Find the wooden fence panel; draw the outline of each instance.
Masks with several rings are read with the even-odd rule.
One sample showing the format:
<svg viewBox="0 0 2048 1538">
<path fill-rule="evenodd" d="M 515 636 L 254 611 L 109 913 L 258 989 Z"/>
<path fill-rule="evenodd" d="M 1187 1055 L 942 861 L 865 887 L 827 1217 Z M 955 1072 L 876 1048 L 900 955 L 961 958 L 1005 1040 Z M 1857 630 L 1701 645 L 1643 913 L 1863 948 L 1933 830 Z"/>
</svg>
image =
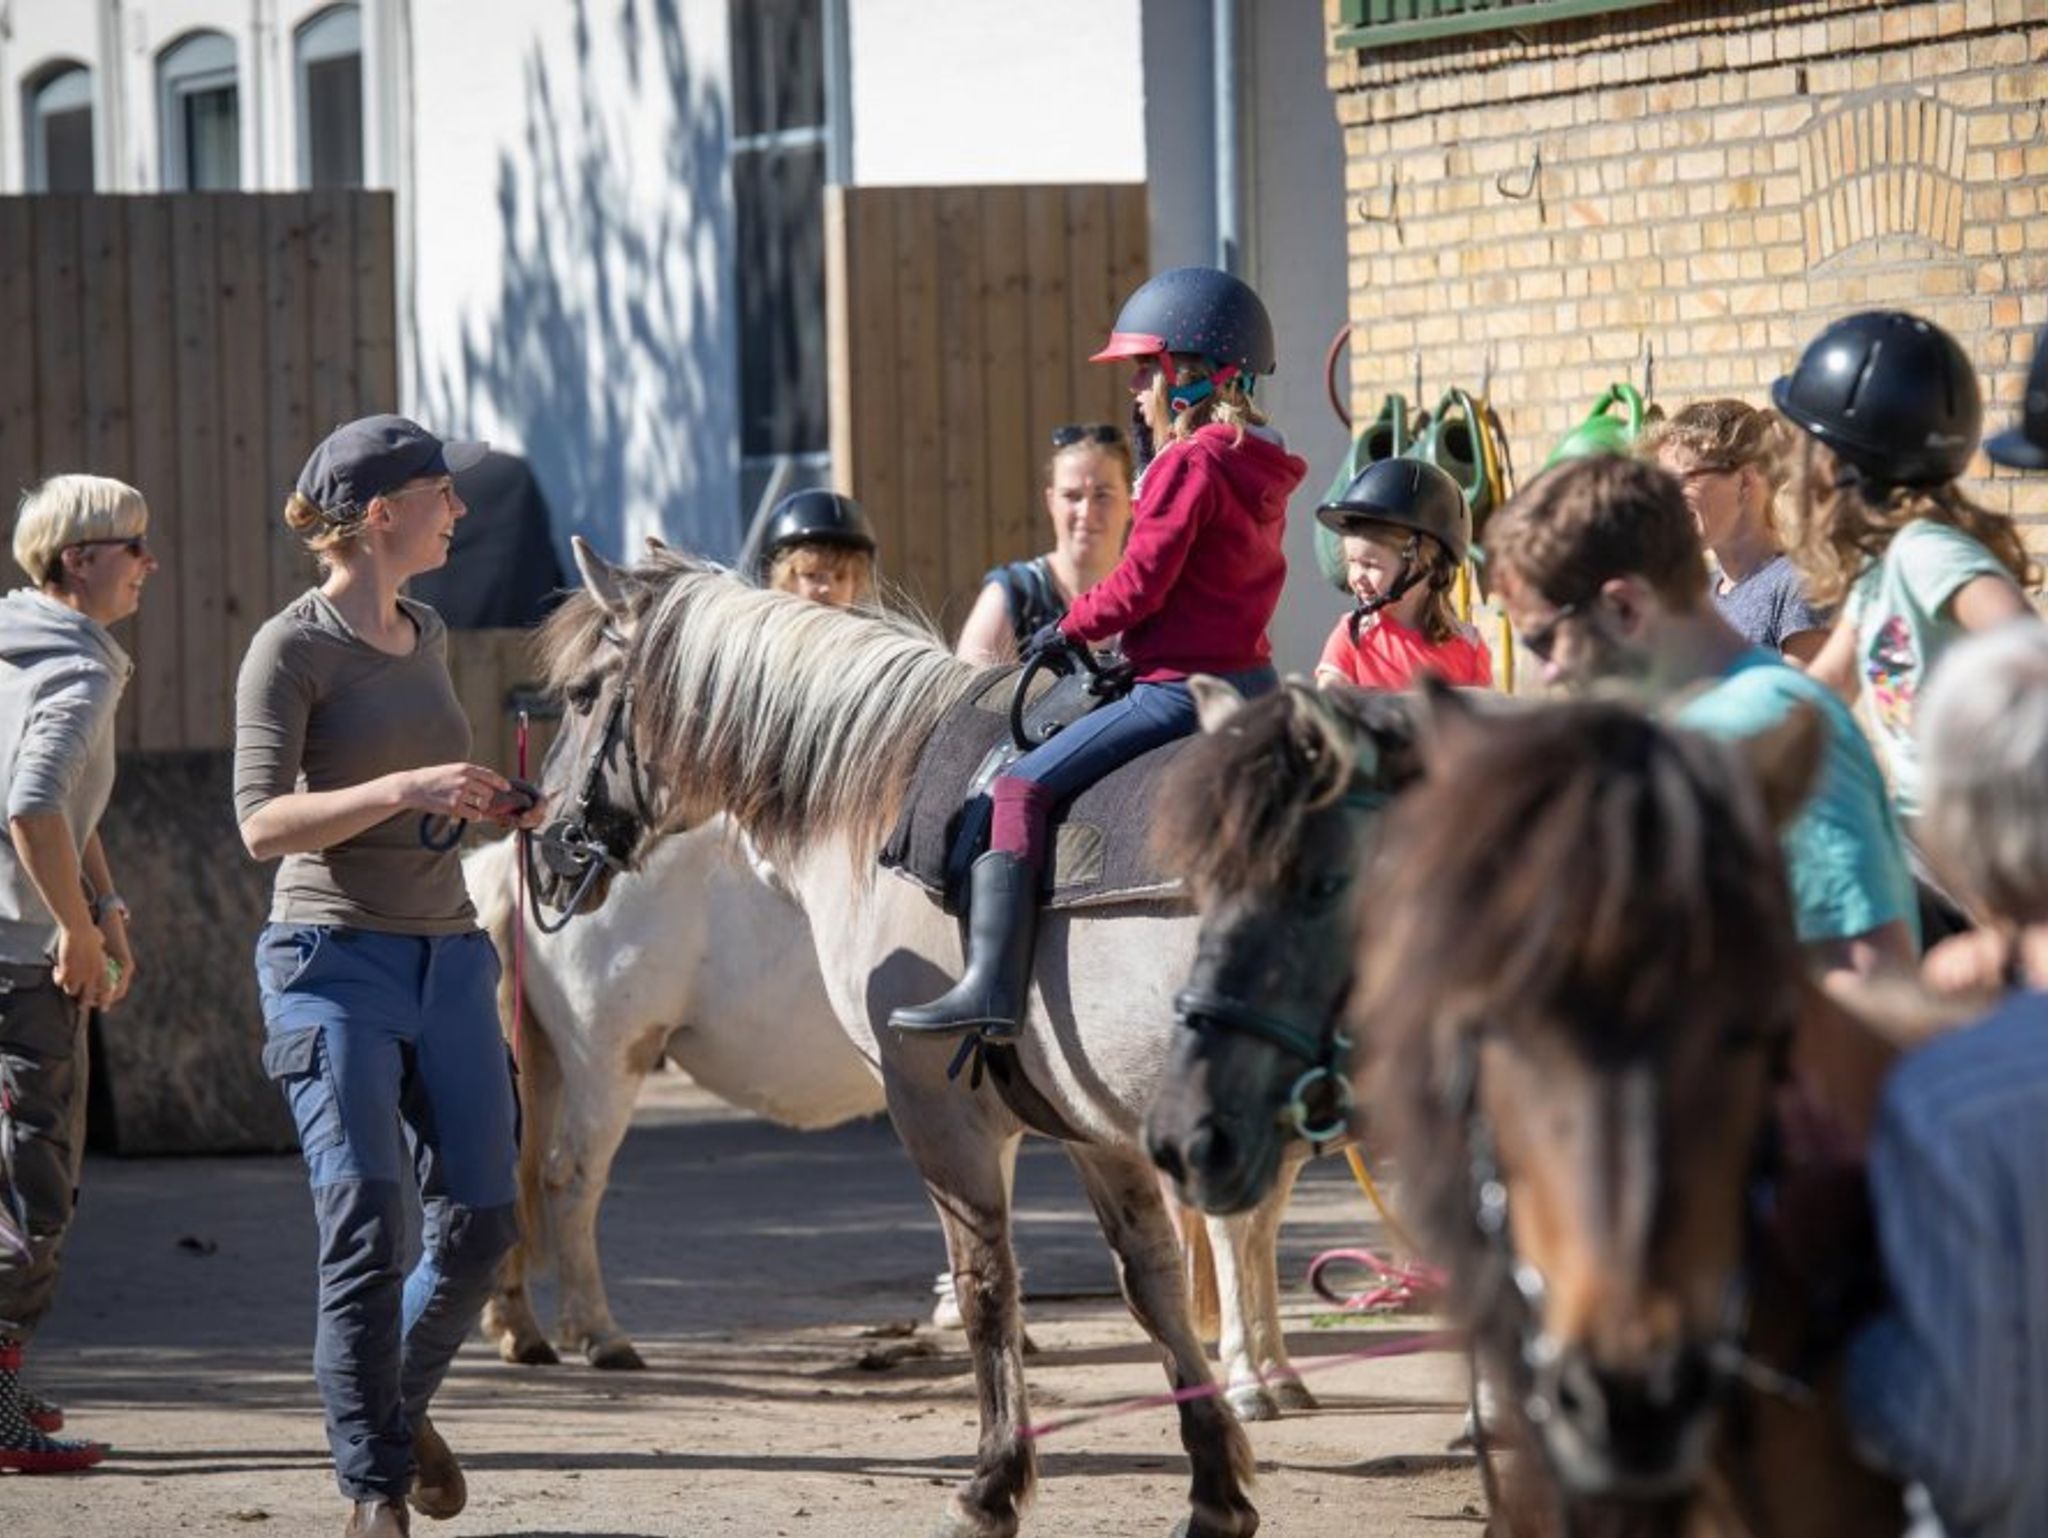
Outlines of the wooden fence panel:
<svg viewBox="0 0 2048 1538">
<path fill-rule="evenodd" d="M 884 571 L 915 603 L 957 628 L 988 565 L 1036 554 L 1049 543 L 1038 489 L 1051 428 L 1066 422 L 1128 419 L 1123 373 L 1086 363 L 1109 330 L 1117 305 L 1147 270 L 1145 189 L 1137 184 L 1070 187 L 834 188 L 827 193 L 827 297 L 834 467 L 839 489 L 860 498 L 878 527 Z"/>
<path fill-rule="evenodd" d="M 151 750 L 209 745 L 186 743 L 179 681 L 182 676 L 180 600 L 188 580 L 198 580 L 179 537 L 179 487 L 180 441 L 176 424 L 175 333 L 176 294 L 171 253 L 172 200 L 163 198 L 125 199 L 128 257 L 130 375 L 135 418 L 129 474 L 111 466 L 97 467 L 134 483 L 152 503 L 152 538 L 162 558 L 131 631 L 136 668 L 123 703 L 136 720 L 134 737 L 122 737 L 124 744 Z"/>
<path fill-rule="evenodd" d="M 276 516 L 307 451 L 334 422 L 391 407 L 397 396 L 392 202 L 388 192 L 0 197 L 0 376 L 0 494 L 8 498 L 52 473 L 81 469 L 129 480 L 151 501 L 151 537 L 163 563 L 137 619 L 120 628 L 137 666 L 117 730 L 124 748 L 219 749 L 232 742 L 232 688 L 240 657 L 257 624 L 305 586 L 313 568 Z"/>
<path fill-rule="evenodd" d="M 449 663 L 457 694 L 471 720 L 473 733 L 472 760 L 512 773 L 517 767 L 517 700 L 536 690 L 540 671 L 532 647 L 532 632 L 517 628 L 449 632 Z M 553 717 L 537 717 L 531 721 L 528 772 L 536 779 L 558 725 Z"/>
</svg>

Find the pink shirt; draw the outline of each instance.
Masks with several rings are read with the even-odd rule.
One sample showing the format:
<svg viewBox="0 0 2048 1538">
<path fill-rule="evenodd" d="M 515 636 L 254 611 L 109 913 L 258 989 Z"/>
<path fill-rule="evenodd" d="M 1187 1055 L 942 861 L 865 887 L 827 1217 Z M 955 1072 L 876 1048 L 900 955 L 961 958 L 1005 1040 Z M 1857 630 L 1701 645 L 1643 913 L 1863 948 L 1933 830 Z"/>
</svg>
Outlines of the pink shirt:
<svg viewBox="0 0 2048 1538">
<path fill-rule="evenodd" d="M 1334 629 L 1319 660 L 1319 667 L 1333 669 L 1354 685 L 1370 689 L 1397 690 L 1409 687 L 1427 672 L 1454 686 L 1491 687 L 1494 681 L 1490 651 L 1476 634 L 1462 629 L 1444 642 L 1434 643 L 1384 612 L 1365 621 L 1357 645 L 1352 642 L 1348 615 Z"/>
</svg>

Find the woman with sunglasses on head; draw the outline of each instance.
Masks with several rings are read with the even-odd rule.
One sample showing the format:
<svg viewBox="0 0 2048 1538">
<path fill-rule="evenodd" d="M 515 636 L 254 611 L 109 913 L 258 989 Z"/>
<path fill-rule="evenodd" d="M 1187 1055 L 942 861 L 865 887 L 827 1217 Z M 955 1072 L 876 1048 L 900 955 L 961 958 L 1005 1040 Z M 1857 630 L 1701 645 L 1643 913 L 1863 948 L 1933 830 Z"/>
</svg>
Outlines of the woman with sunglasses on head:
<svg viewBox="0 0 2048 1538">
<path fill-rule="evenodd" d="M 117 893 L 96 827 L 110 798 L 116 770 L 115 714 L 133 665 L 109 628 L 135 613 L 156 562 L 146 544 L 149 511 L 139 491 L 115 479 L 74 474 L 54 476 L 22 497 L 13 539 L 14 559 L 35 583 L 0 601 L 0 743 L 7 744 L 5 783 L 9 839 L 0 845 L 0 1470 L 53 1474 L 90 1467 L 105 1454 L 101 1444 L 57 1438 L 64 1415 L 21 1385 L 22 1352 L 53 1300 L 63 1239 L 71 1221 L 84 1148 L 88 1014 L 117 1005 L 132 986 L 136 968 L 126 932 L 127 906 Z"/>
<path fill-rule="evenodd" d="M 1209 268 L 1176 268 L 1150 279 L 1127 299 L 1107 344 L 1092 361 L 1131 363 L 1130 389 L 1143 443 L 1159 445 L 1140 481 L 1128 543 L 1114 570 L 1020 648 L 1025 658 L 1120 639 L 1135 685 L 1019 759 L 991 783 L 991 848 L 972 866 L 966 971 L 958 984 L 933 1003 L 893 1011 L 890 1024 L 904 1032 L 949 1033 L 976 1029 L 991 1038 L 1015 1037 L 1025 1017 L 1037 930 L 1038 894 L 1053 813 L 1079 792 L 1150 749 L 1194 733 L 1200 727 L 1188 679 L 1198 672 L 1222 677 L 1247 694 L 1277 687 L 1266 629 L 1278 604 L 1287 569 L 1282 543 L 1287 502 L 1307 471 L 1303 460 L 1289 452 L 1253 400 L 1256 376 L 1272 372 L 1276 364 L 1272 324 L 1256 292 L 1232 275 Z"/>
<path fill-rule="evenodd" d="M 1113 423 L 1069 424 L 1054 430 L 1043 499 L 1054 529 L 1055 547 L 1046 554 L 998 567 L 986 574 L 982 591 L 960 634 L 955 653 L 964 661 L 987 667 L 1015 661 L 1032 635 L 1063 618 L 1073 600 L 1107 576 L 1117 563 L 1131 521 L 1134 470 L 1131 451 L 1124 432 Z"/>
<path fill-rule="evenodd" d="M 266 1029 L 264 1067 L 288 1099 L 309 1171 L 318 1234 L 319 1302 L 314 1358 L 340 1490 L 351 1503 L 346 1534 L 387 1538 L 407 1532 L 406 1501 L 431 1518 L 453 1517 L 467 1498 L 461 1468 L 427 1417 L 429 1402 L 476 1317 L 516 1231 L 515 1099 L 496 1007 L 499 961 L 470 904 L 451 830 L 468 821 L 535 826 L 542 805 L 489 767 L 468 761 L 472 734 L 447 670 L 447 628 L 431 608 L 400 596 L 406 579 L 442 565 L 464 507 L 451 478 L 483 455 L 482 444 L 446 443 L 407 419 L 379 415 L 337 427 L 309 458 L 283 516 L 322 563 L 324 580 L 265 623 L 244 659 L 238 688 L 234 799 L 244 843 L 257 860 L 281 857 L 271 914 L 255 952 Z M 399 1272 L 407 1180 L 416 1183 L 424 1214 L 421 1256 L 408 1276 Z"/>
</svg>

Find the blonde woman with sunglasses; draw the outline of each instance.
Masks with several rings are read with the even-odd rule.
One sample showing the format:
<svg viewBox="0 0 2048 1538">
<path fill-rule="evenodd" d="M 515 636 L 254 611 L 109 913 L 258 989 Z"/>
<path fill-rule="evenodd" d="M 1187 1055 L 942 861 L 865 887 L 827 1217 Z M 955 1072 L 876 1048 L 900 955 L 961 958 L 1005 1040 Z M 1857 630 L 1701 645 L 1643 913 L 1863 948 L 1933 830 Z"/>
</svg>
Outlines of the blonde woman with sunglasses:
<svg viewBox="0 0 2048 1538">
<path fill-rule="evenodd" d="M 0 845 L 0 1470 L 53 1474 L 91 1467 L 105 1454 L 100 1444 L 58 1438 L 63 1412 L 25 1390 L 19 1379 L 23 1351 L 52 1300 L 81 1170 L 86 1099 L 86 1029 L 91 1010 L 113 1008 L 127 994 L 136 973 L 121 901 L 97 829 L 116 777 L 114 715 L 133 666 L 110 628 L 135 613 L 156 562 L 147 545 L 148 507 L 135 488 L 103 476 L 55 475 L 22 498 L 13 539 L 14 558 L 35 584 L 0 598 L 0 743 L 6 744 L 5 783 L 9 839 Z"/>
</svg>

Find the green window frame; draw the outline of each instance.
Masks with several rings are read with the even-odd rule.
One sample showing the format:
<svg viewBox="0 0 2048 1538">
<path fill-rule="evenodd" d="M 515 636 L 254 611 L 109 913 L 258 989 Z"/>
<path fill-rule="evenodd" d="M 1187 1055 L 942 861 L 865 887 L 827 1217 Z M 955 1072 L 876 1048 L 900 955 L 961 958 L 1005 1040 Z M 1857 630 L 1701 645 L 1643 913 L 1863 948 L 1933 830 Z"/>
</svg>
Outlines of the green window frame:
<svg viewBox="0 0 2048 1538">
<path fill-rule="evenodd" d="M 1362 50 L 1521 28 L 1662 5 L 1663 0 L 1342 0 L 1335 46 L 1341 50 Z"/>
</svg>

